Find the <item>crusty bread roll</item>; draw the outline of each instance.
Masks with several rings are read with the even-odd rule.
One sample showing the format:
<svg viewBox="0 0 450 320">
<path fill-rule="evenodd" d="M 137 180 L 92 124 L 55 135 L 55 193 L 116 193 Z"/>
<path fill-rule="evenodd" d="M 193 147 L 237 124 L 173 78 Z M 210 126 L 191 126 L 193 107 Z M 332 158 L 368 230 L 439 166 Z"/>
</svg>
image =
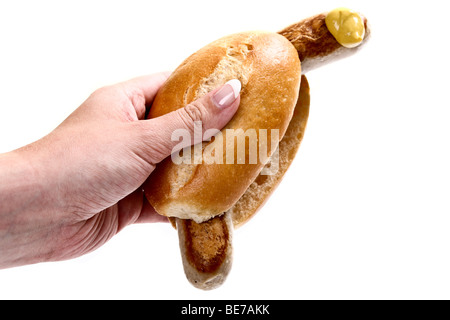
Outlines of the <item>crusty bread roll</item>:
<svg viewBox="0 0 450 320">
<path fill-rule="evenodd" d="M 231 129 L 243 129 L 242 136 L 247 129 L 255 129 L 258 136 L 260 129 L 278 129 L 280 139 L 284 134 L 291 118 L 298 95 L 301 71 L 297 51 L 286 38 L 276 33 L 264 32 L 247 32 L 224 37 L 208 45 L 187 58 L 171 75 L 156 96 L 149 113 L 150 118 L 158 117 L 182 107 L 230 80 L 236 78 L 240 80 L 242 85 L 240 106 L 233 118 L 222 130 Z M 254 165 L 247 161 L 243 164 L 238 164 L 237 151 L 234 155 L 234 164 L 226 164 L 226 139 L 223 138 L 223 164 L 174 164 L 169 157 L 157 166 L 144 187 L 148 200 L 158 213 L 165 216 L 186 219 L 192 219 L 199 223 L 223 213 L 236 203 L 266 164 L 258 160 Z M 267 146 L 267 157 L 271 156 L 274 148 Z M 214 140 L 211 144 L 221 142 Z M 245 153 L 248 158 L 248 147 Z"/>
</svg>

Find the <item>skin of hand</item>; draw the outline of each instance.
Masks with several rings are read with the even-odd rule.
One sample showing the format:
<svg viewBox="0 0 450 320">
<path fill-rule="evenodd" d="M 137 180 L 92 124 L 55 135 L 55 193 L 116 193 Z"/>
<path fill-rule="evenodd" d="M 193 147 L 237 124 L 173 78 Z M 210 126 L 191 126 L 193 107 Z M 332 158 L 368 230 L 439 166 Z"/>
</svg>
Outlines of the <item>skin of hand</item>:
<svg viewBox="0 0 450 320">
<path fill-rule="evenodd" d="M 184 107 L 161 117 L 145 120 L 146 107 L 150 107 L 156 93 L 168 77 L 170 73 L 160 73 L 134 79 L 98 89 L 78 108 L 52 132 L 38 141 L 19 149 L 0 155 L 0 269 L 40 262 L 64 260 L 80 256 L 98 248 L 126 226 L 134 223 L 167 221 L 166 217 L 159 216 L 144 197 L 142 185 L 154 169 L 155 165 L 171 154 L 173 147 L 180 141 L 171 141 L 171 134 L 176 129 L 186 129 L 193 133 L 195 121 L 202 121 L 204 131 L 211 128 L 221 129 L 232 117 L 238 108 L 240 100 L 239 96 L 227 100 L 224 106 L 217 101 L 219 96 L 223 105 L 225 93 L 229 93 L 232 88 L 226 84 Z"/>
</svg>

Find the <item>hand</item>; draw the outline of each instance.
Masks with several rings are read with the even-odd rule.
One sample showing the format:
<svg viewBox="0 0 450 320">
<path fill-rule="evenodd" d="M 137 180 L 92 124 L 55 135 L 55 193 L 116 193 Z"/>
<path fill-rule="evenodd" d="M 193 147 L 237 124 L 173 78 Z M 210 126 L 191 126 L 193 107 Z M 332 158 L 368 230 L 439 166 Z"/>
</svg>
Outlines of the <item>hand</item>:
<svg viewBox="0 0 450 320">
<path fill-rule="evenodd" d="M 176 129 L 194 130 L 193 121 L 202 121 L 204 130 L 211 128 L 221 129 L 233 116 L 239 105 L 239 97 L 221 101 L 223 105 L 219 105 L 219 99 L 233 92 L 232 85 L 225 85 L 183 108 L 158 118 L 144 121 L 146 106 L 150 106 L 157 92 L 170 74 L 160 73 L 131 80 L 97 90 L 59 126 L 47 136 L 25 147 L 0 156 L 0 268 L 46 261 L 64 260 L 82 255 L 99 247 L 126 226 L 133 223 L 167 221 L 167 218 L 158 215 L 145 199 L 141 186 L 154 169 L 156 164 L 171 154 L 178 141 L 171 141 L 171 132 Z"/>
</svg>

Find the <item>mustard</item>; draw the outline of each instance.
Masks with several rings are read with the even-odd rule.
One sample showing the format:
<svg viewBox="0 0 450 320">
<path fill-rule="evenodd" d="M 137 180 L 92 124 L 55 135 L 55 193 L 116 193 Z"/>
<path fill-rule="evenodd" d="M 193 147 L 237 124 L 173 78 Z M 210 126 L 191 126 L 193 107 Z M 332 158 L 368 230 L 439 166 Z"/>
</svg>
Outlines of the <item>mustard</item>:
<svg viewBox="0 0 450 320">
<path fill-rule="evenodd" d="M 341 45 L 348 48 L 352 48 L 357 46 L 363 41 L 365 33 L 365 29 L 363 20 L 359 14 L 349 9 L 345 8 L 338 8 L 329 12 L 325 18 L 326 26 L 330 32 Z"/>
</svg>

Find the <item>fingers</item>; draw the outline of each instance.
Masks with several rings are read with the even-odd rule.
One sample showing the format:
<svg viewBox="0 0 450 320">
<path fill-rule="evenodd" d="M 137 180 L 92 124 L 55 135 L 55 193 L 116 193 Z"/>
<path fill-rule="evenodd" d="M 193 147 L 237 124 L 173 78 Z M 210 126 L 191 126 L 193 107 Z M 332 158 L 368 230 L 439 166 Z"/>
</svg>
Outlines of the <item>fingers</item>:
<svg viewBox="0 0 450 320">
<path fill-rule="evenodd" d="M 126 94 L 129 101 L 130 101 L 134 108 L 138 119 L 144 119 L 146 110 L 146 105 L 150 105 L 153 101 L 157 93 L 160 88 L 170 75 L 172 73 L 167 71 L 149 75 L 139 77 L 123 82 L 119 84 Z"/>
<path fill-rule="evenodd" d="M 185 147 L 200 142 L 209 138 L 228 123 L 236 112 L 240 102 L 239 94 L 241 87 L 239 80 L 235 79 L 230 81 L 206 95 L 184 107 L 160 117 L 144 121 L 145 128 L 143 138 L 148 141 L 149 147 L 147 157 L 149 162 L 155 164 L 161 161 L 172 153 Z"/>
<path fill-rule="evenodd" d="M 164 222 L 168 222 L 167 217 L 159 215 L 155 210 L 149 203 L 145 197 L 141 187 L 133 192 L 123 199 L 118 202 L 117 213 L 117 232 L 118 232 L 128 225 L 135 223 L 143 223 Z"/>
<path fill-rule="evenodd" d="M 167 223 L 169 222 L 168 218 L 157 213 L 155 209 L 151 206 L 147 199 L 144 196 L 144 201 L 142 209 L 140 214 L 138 218 L 135 222 L 136 223 L 155 223 L 160 222 Z"/>
<path fill-rule="evenodd" d="M 122 83 L 122 85 L 133 88 L 138 89 L 137 93 L 142 95 L 145 99 L 146 103 L 151 103 L 156 95 L 159 89 L 166 80 L 170 76 L 171 72 L 168 71 L 137 77 Z"/>
</svg>

